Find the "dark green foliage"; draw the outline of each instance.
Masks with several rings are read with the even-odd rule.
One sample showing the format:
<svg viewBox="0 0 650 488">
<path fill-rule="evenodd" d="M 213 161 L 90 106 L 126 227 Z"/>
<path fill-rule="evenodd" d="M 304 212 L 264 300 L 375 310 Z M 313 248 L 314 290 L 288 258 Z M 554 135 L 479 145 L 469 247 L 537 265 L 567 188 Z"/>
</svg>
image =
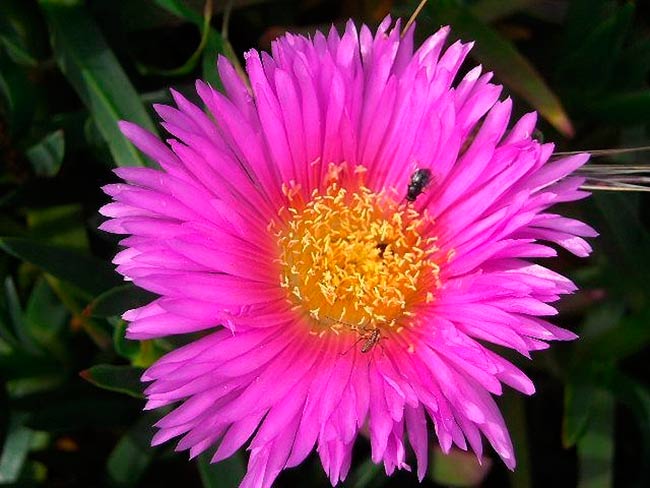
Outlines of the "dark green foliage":
<svg viewBox="0 0 650 488">
<path fill-rule="evenodd" d="M 221 86 L 214 67 L 217 53 L 237 61 L 251 47 L 266 49 L 276 26 L 310 32 L 353 15 L 358 22 L 377 23 L 389 8 L 407 18 L 418 1 L 385 1 L 265 0 L 232 2 L 228 41 L 222 34 L 225 2 L 194 0 L 117 1 L 109 0 L 2 0 L 0 7 L 0 437 L 0 485 L 80 487 L 95 486 L 135 487 L 172 486 L 236 487 L 245 472 L 246 455 L 243 451 L 216 465 L 210 464 L 211 451 L 192 463 L 168 446 L 149 448 L 153 425 L 165 412 L 143 412 L 142 371 L 173 346 L 172 339 L 137 342 L 124 339 L 123 311 L 148 303 L 153 296 L 121 281 L 110 261 L 117 249 L 117 239 L 96 230 L 102 219 L 96 210 L 107 201 L 99 187 L 117 180 L 110 170 L 120 165 L 153 165 L 118 132 L 117 120 L 129 119 L 157 133 L 150 104 L 169 101 L 168 86 L 191 95 L 194 80 L 201 77 L 217 87 Z M 507 392 L 500 401 L 516 446 L 519 470 L 509 474 L 491 452 L 482 468 L 464 452 L 445 457 L 432 447 L 430 475 L 418 486 L 414 475 L 400 473 L 389 479 L 369 459 L 367 442 L 360 440 L 346 487 L 458 486 L 569 487 L 650 486 L 650 400 L 648 356 L 650 349 L 650 217 L 647 194 L 602 193 L 565 210 L 591 223 L 600 233 L 590 260 L 576 260 L 563 253 L 553 266 L 576 280 L 582 291 L 562 302 L 558 323 L 581 334 L 581 340 L 538 353 L 533 362 L 511 357 L 535 379 L 539 392 L 531 399 Z M 456 37 L 476 41 L 473 63 L 482 62 L 513 97 L 517 111 L 539 110 L 544 136 L 566 150 L 650 145 L 650 8 L 643 2 L 604 0 L 537 1 L 531 0 L 430 0 L 417 22 L 420 40 L 443 23 L 451 23 Z M 329 486 L 314 455 L 301 466 L 280 476 L 276 486 Z M 648 163 L 647 152 L 613 162 Z"/>
</svg>

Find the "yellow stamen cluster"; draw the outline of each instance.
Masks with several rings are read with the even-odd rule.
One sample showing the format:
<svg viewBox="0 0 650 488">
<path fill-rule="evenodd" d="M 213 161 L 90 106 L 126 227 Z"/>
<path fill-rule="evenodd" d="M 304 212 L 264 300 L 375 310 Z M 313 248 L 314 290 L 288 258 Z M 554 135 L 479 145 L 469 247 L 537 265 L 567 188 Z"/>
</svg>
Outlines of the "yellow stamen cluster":
<svg viewBox="0 0 650 488">
<path fill-rule="evenodd" d="M 337 178 L 333 178 L 324 193 L 314 191 L 309 202 L 304 204 L 294 189 L 285 191 L 291 204 L 286 210 L 286 225 L 276 233 L 279 245 L 279 260 L 282 268 L 281 283 L 294 307 L 311 317 L 313 333 L 322 334 L 329 330 L 336 332 L 350 330 L 366 337 L 377 329 L 399 331 L 413 314 L 412 306 L 434 299 L 431 291 L 436 289 L 439 269 L 430 256 L 437 250 L 434 244 L 435 239 L 423 237 L 421 233 L 429 219 L 415 210 L 412 206 L 398 201 L 384 192 L 375 193 L 361 185 L 350 191 L 340 186 Z"/>
</svg>

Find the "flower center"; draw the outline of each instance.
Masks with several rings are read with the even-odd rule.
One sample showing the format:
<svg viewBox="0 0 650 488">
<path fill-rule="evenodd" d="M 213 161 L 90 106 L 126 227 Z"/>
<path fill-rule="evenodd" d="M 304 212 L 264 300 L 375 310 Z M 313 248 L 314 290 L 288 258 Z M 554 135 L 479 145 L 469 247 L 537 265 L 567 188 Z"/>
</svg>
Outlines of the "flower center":
<svg viewBox="0 0 650 488">
<path fill-rule="evenodd" d="M 364 186 L 361 178 L 352 191 L 341 186 L 338 172 L 330 170 L 330 177 L 324 192 L 313 190 L 309 203 L 302 203 L 298 191 L 286 190 L 290 205 L 286 210 L 286 226 L 277 233 L 281 268 L 281 284 L 295 308 L 308 315 L 314 333 L 323 334 L 327 331 L 353 331 L 366 338 L 369 348 L 377 341 L 381 332 L 392 330 L 398 332 L 413 321 L 413 306 L 433 300 L 433 293 L 438 285 L 438 266 L 431 258 L 437 249 L 434 245 L 435 238 L 422 235 L 431 222 L 425 213 L 421 214 L 410 205 L 383 191 L 376 193 Z"/>
</svg>

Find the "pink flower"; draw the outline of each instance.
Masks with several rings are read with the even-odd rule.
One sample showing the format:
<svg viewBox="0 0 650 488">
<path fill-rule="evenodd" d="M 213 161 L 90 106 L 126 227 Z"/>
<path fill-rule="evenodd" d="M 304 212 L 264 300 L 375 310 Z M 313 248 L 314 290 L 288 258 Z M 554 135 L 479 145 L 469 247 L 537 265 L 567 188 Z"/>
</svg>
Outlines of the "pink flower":
<svg viewBox="0 0 650 488">
<path fill-rule="evenodd" d="M 374 463 L 383 462 L 387 473 L 407 468 L 407 442 L 416 455 L 418 478 L 425 476 L 431 425 L 444 452 L 454 445 L 482 456 L 482 435 L 511 470 L 516 465 L 509 435 L 492 395 L 501 395 L 503 383 L 528 395 L 535 389 L 524 373 L 485 346 L 487 342 L 511 348 L 524 355 L 548 347 L 546 341 L 575 339 L 575 335 L 540 318 L 557 314 L 551 303 L 576 289 L 571 280 L 526 259 L 555 256 L 548 241 L 584 257 L 592 250 L 582 238 L 596 233 L 583 223 L 547 212 L 551 205 L 583 198 L 582 179 L 569 174 L 588 160 L 586 154 L 550 161 L 554 146 L 531 139 L 537 115 L 527 113 L 508 130 L 512 100 L 499 101 L 501 89 L 477 66 L 452 85 L 471 45 L 458 42 L 442 49 L 450 29 L 442 28 L 413 53 L 413 29 L 403 36 L 386 18 L 374 37 L 365 25 L 358 31 L 350 20 L 343 35 L 317 33 L 313 39 L 288 34 L 274 42 L 271 55 L 251 51 L 246 54 L 247 87 L 224 58 L 217 61 L 225 95 L 199 81 L 196 88 L 208 114 L 176 92 L 172 92 L 177 107 L 155 106 L 172 138 L 167 145 L 143 129 L 124 121 L 122 131 L 138 148 L 160 164 L 162 169 L 122 168 L 115 171 L 127 182 L 104 187 L 114 201 L 103 208 L 105 231 L 128 235 L 114 261 L 126 279 L 161 296 L 147 306 L 126 312 L 129 339 L 147 339 L 200 331 L 204 336 L 166 355 L 145 372 L 147 410 L 179 403 L 158 425 L 153 445 L 181 436 L 178 450 L 189 449 L 191 457 L 218 445 L 213 461 L 225 459 L 247 443 L 251 456 L 242 487 L 269 487 L 282 469 L 298 465 L 315 448 L 333 485 L 347 477 L 353 446 L 360 430 L 367 425 Z"/>
</svg>

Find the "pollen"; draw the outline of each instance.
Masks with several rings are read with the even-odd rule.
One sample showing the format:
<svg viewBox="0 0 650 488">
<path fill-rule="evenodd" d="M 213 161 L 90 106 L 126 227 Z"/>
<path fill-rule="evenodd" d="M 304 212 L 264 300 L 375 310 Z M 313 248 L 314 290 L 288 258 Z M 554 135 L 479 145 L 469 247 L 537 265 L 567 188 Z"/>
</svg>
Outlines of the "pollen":
<svg viewBox="0 0 650 488">
<path fill-rule="evenodd" d="M 314 334 L 354 332 L 368 340 L 379 337 L 380 333 L 399 332 L 415 323 L 414 312 L 418 306 L 434 300 L 439 283 L 439 268 L 434 258 L 436 253 L 435 238 L 427 235 L 432 227 L 432 219 L 416 210 L 412 205 L 397 198 L 395 190 L 374 192 L 363 185 L 363 171 L 356 170 L 357 181 L 341 184 L 341 169 L 331 166 L 327 184 L 322 191 L 314 190 L 306 202 L 300 196 L 301 192 L 293 186 L 284 187 L 289 205 L 281 212 L 284 222 L 276 233 L 281 272 L 280 283 L 293 307 L 305 316 Z"/>
</svg>

